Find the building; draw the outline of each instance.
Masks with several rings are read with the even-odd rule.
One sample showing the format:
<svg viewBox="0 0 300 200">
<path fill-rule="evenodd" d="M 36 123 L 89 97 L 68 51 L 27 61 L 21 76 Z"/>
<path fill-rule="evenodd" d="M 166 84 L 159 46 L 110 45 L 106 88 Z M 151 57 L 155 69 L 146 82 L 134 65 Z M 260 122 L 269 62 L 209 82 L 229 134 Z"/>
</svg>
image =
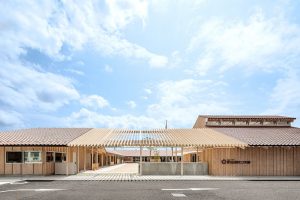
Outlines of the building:
<svg viewBox="0 0 300 200">
<path fill-rule="evenodd" d="M 83 128 L 42 128 L 24 129 L 0 132 L 0 175 L 30 175 L 75 174 L 81 171 L 97 169 L 104 166 L 117 164 L 125 162 L 139 162 L 140 174 L 189 175 L 205 175 L 203 174 L 226 176 L 291 176 L 300 175 L 300 129 L 291 126 L 295 118 L 280 116 L 233 116 L 211 115 L 200 115 L 192 129 L 164 129 L 142 130 Z M 109 150 L 109 148 L 127 147 L 138 149 L 134 151 Z M 159 152 L 150 150 L 159 148 Z"/>
<path fill-rule="evenodd" d="M 41 175 L 64 174 L 74 174 L 82 170 L 97 169 L 102 166 L 116 164 L 122 162 L 122 156 L 106 152 L 105 148 L 81 147 L 72 147 L 68 146 L 68 143 L 90 131 L 92 129 L 84 128 L 35 128 L 31 129 L 23 129 L 12 131 L 8 131 L 0 132 L 0 175 Z"/>
<path fill-rule="evenodd" d="M 215 148 L 203 149 L 199 156 L 200 156 L 202 161 L 207 162 L 209 167 L 209 174 L 213 175 L 230 176 L 289 176 L 300 175 L 300 129 L 290 126 L 295 119 L 296 118 L 281 116 L 233 116 L 211 115 L 200 115 L 195 123 L 194 128 L 209 128 L 221 133 L 239 140 L 248 144 L 248 146 L 244 148 Z"/>
</svg>

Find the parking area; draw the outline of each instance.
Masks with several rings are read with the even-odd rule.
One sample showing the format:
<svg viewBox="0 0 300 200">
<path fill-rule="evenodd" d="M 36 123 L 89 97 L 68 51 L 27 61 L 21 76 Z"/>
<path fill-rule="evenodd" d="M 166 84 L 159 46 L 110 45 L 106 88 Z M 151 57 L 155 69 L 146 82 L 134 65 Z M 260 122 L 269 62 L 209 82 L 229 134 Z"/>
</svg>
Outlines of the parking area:
<svg viewBox="0 0 300 200">
<path fill-rule="evenodd" d="M 23 199 L 37 199 L 41 200 L 58 199 L 70 199 L 74 200 L 81 199 L 118 199 L 122 200 L 135 199 L 139 200 L 144 199 L 201 199 L 248 199 L 262 199 L 266 200 L 271 199 L 300 199 L 300 181 L 157 181 L 135 182 L 109 182 L 87 181 L 38 181 L 36 182 L 29 182 L 22 184 L 6 184 L 0 185 L 0 199 L 10 200 Z"/>
</svg>

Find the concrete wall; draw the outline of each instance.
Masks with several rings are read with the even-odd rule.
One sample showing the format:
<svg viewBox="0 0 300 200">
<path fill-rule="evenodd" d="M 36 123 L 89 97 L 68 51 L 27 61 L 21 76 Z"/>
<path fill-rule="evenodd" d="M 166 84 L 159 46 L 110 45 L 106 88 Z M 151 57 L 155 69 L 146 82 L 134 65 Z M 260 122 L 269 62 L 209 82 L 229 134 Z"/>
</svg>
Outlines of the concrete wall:
<svg viewBox="0 0 300 200">
<path fill-rule="evenodd" d="M 155 163 L 151 162 L 143 162 L 145 163 L 141 163 L 142 167 L 142 175 L 180 175 L 181 173 L 181 163 L 169 162 L 160 162 Z M 183 174 L 186 175 L 208 175 L 208 167 L 207 163 L 184 163 L 183 166 Z"/>
<path fill-rule="evenodd" d="M 55 174 L 58 175 L 63 175 L 67 174 L 67 163 L 55 163 Z M 69 175 L 74 174 L 78 173 L 77 172 L 77 165 L 74 163 L 68 163 L 68 173 Z"/>
</svg>

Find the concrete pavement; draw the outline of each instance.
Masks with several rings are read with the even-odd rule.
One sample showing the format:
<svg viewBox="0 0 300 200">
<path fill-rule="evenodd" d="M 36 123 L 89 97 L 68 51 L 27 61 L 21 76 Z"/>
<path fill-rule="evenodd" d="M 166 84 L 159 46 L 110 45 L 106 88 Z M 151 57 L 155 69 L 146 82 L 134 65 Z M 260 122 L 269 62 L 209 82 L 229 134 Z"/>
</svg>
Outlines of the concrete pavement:
<svg viewBox="0 0 300 200">
<path fill-rule="evenodd" d="M 209 181 L 158 181 L 136 182 L 110 182 L 88 181 L 56 181 L 30 182 L 21 185 L 11 184 L 0 185 L 0 199 L 10 200 L 29 199 L 37 199 L 42 200 L 59 199 L 74 200 L 91 199 L 108 200 L 112 199 L 125 200 L 164 199 L 164 200 L 185 198 L 192 200 L 200 199 L 235 200 L 251 200 L 262 199 L 266 200 L 281 199 L 300 199 L 300 181 Z"/>
</svg>

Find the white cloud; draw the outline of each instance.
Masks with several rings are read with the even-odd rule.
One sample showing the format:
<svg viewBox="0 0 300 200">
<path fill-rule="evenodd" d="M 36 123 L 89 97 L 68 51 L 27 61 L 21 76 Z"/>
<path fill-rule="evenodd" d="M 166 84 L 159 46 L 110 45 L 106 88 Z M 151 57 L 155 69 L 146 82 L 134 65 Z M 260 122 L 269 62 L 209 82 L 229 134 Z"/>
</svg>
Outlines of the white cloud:
<svg viewBox="0 0 300 200">
<path fill-rule="evenodd" d="M 7 14 L 0 19 L 0 24 L 5 24 L 1 28 L 0 52 L 1 56 L 5 55 L 11 58 L 18 58 L 19 55 L 26 53 L 26 48 L 36 49 L 53 58 L 59 59 L 63 59 L 71 55 L 64 55 L 61 50 L 63 46 L 67 46 L 72 50 L 80 50 L 86 46 L 92 45 L 98 48 L 103 54 L 112 55 L 119 55 L 131 58 L 146 59 L 150 66 L 159 67 L 166 65 L 167 61 L 166 57 L 153 53 L 138 45 L 130 42 L 122 37 L 118 30 L 123 28 L 128 24 L 136 19 L 145 19 L 147 15 L 147 2 L 143 1 L 107 1 L 109 11 L 108 15 L 96 5 L 100 2 L 94 2 L 90 1 L 83 4 L 80 1 L 71 3 L 51 1 L 45 2 L 20 2 L 17 7 L 14 3 L 7 1 L 1 5 L 0 12 Z M 114 32 L 108 31 L 102 27 L 110 27 Z"/>
<path fill-rule="evenodd" d="M 14 111 L 8 111 L 0 110 L 0 127 L 2 127 L 19 128 L 24 126 L 23 121 L 21 114 L 18 113 Z"/>
<path fill-rule="evenodd" d="M 109 65 L 105 65 L 104 70 L 109 73 L 112 73 L 113 72 L 113 68 Z"/>
<path fill-rule="evenodd" d="M 70 125 L 69 126 L 92 127 L 99 127 L 118 128 L 122 128 L 139 129 L 152 127 L 150 128 L 156 128 L 163 127 L 163 124 L 158 123 L 158 121 L 150 117 L 148 117 L 141 115 L 142 116 L 124 115 L 114 116 L 110 115 L 106 115 L 86 109 L 82 108 L 79 112 L 75 112 L 71 114 L 67 119 L 66 117 L 66 123 Z"/>
<path fill-rule="evenodd" d="M 85 75 L 84 72 L 80 71 L 81 70 L 69 69 L 64 70 L 66 71 L 80 76 L 84 76 Z"/>
<path fill-rule="evenodd" d="M 72 80 L 69 79 L 60 75 L 55 74 L 47 72 L 40 71 L 24 64 L 16 62 L 6 62 L 2 59 L 2 66 L 0 69 L 0 89 L 1 93 L 0 97 L 0 101 L 3 106 L 7 106 L 11 109 L 16 110 L 32 109 L 34 110 L 36 109 L 40 111 L 54 111 L 73 100 L 77 100 L 79 98 L 79 94 L 73 85 Z"/>
<path fill-rule="evenodd" d="M 137 104 L 136 106 L 136 102 L 131 100 L 132 101 L 128 101 L 127 104 L 131 109 L 132 109 L 136 108 Z"/>
<path fill-rule="evenodd" d="M 198 114 L 202 113 L 207 114 L 225 113 L 229 113 L 230 111 L 229 107 L 232 106 L 228 103 L 230 98 L 228 96 L 225 91 L 226 87 L 226 83 L 218 81 L 216 82 L 209 80 L 184 79 L 177 81 L 166 81 L 159 84 L 156 89 L 157 89 L 159 98 L 157 103 L 152 104 L 148 106 L 147 113 L 151 117 L 160 121 L 168 120 L 173 127 L 191 127 L 196 118 Z M 224 99 L 228 98 L 227 100 Z"/>
<path fill-rule="evenodd" d="M 297 117 L 300 117 L 300 115 L 294 112 L 297 111 L 300 107 L 300 87 L 299 89 L 300 81 L 300 74 L 299 70 L 295 71 L 292 71 L 288 72 L 286 76 L 277 80 L 276 84 L 271 93 L 269 101 L 269 107 L 265 112 L 265 113 L 270 114 L 286 114 L 297 115 Z"/>
<path fill-rule="evenodd" d="M 92 95 L 88 96 L 85 96 L 80 99 L 80 102 L 83 106 L 94 109 L 94 110 L 99 109 L 103 109 L 101 108 L 107 107 L 109 106 L 109 102 L 105 99 L 102 97 L 98 95 Z"/>
<path fill-rule="evenodd" d="M 65 119 L 70 126 L 75 126 L 80 125 L 92 127 L 110 127 L 133 128 L 164 128 L 165 119 L 169 121 L 170 127 L 192 127 L 198 114 L 225 114 L 231 113 L 231 97 L 225 93 L 227 84 L 220 81 L 205 80 L 187 79 L 175 81 L 165 81 L 160 83 L 152 89 L 156 91 L 154 96 L 158 96 L 157 102 L 147 106 L 146 113 L 141 115 L 120 115 L 116 116 L 94 111 L 84 108 L 77 112 L 73 112 L 70 116 Z M 134 108 L 137 104 L 133 101 L 128 101 L 128 105 Z"/>
<path fill-rule="evenodd" d="M 152 94 L 152 90 L 148 88 L 144 89 L 144 90 L 148 95 Z"/>
<path fill-rule="evenodd" d="M 108 30 L 112 32 L 123 28 L 132 21 L 137 18 L 142 20 L 143 26 L 145 26 L 145 21 L 148 15 L 148 1 L 142 0 L 119 1 L 115 0 L 107 0 L 104 2 L 106 2 L 108 9 L 108 13 L 105 17 L 104 23 L 104 27 Z"/>
<path fill-rule="evenodd" d="M 265 18 L 261 11 L 258 11 L 246 21 L 228 21 L 217 19 L 209 20 L 202 25 L 199 31 L 192 39 L 188 48 L 189 52 L 200 51 L 199 56 L 195 69 L 200 75 L 203 75 L 212 68 L 218 69 L 221 73 L 234 67 L 246 69 L 248 73 L 250 71 L 271 71 L 285 69 L 290 62 L 294 62 L 295 57 L 293 55 L 300 54 L 300 27 L 287 21 L 282 17 Z"/>
</svg>

